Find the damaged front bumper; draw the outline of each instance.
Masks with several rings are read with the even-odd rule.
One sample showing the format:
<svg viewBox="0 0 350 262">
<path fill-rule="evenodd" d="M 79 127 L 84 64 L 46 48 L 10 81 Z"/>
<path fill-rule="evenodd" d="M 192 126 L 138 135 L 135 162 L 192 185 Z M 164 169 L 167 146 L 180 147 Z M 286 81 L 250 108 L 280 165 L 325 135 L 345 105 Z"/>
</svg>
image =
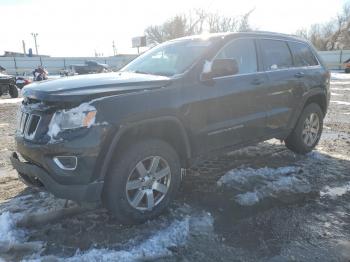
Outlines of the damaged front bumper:
<svg viewBox="0 0 350 262">
<path fill-rule="evenodd" d="M 54 195 L 59 198 L 74 200 L 80 202 L 86 202 L 99 201 L 100 199 L 103 186 L 103 181 L 96 181 L 88 184 L 80 185 L 67 185 L 61 184 L 57 182 L 42 168 L 34 164 L 28 162 L 24 162 L 20 161 L 18 155 L 14 152 L 10 157 L 12 165 L 17 171 L 21 177 L 26 183 L 30 183 L 34 186 L 41 184 L 50 192 Z M 40 181 L 40 183 L 35 183 L 30 181 Z"/>
</svg>

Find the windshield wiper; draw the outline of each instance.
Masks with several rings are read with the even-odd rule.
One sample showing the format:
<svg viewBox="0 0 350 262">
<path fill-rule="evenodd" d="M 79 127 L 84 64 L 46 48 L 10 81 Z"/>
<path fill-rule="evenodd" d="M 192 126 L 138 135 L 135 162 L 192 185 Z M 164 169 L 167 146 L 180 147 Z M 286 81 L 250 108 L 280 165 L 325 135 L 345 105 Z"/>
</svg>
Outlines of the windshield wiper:
<svg viewBox="0 0 350 262">
<path fill-rule="evenodd" d="M 155 74 L 153 75 L 167 76 L 173 76 L 174 74 L 170 72 L 156 72 L 152 74 Z"/>
<path fill-rule="evenodd" d="M 172 76 L 175 74 L 168 72 L 148 72 L 137 70 L 131 72 L 135 73 L 144 74 L 151 75 L 166 76 Z"/>
<path fill-rule="evenodd" d="M 137 70 L 131 72 L 134 72 L 132 73 L 146 74 L 151 74 L 151 73 L 143 71 Z"/>
</svg>

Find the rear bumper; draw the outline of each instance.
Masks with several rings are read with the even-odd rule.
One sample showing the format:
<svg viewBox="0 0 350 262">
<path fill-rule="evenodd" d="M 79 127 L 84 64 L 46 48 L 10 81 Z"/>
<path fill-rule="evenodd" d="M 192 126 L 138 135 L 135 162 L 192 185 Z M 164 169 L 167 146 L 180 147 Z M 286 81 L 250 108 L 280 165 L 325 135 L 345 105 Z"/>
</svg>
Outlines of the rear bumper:
<svg viewBox="0 0 350 262">
<path fill-rule="evenodd" d="M 14 152 L 10 157 L 12 165 L 17 171 L 22 178 L 28 183 L 31 181 L 39 180 L 47 190 L 59 198 L 68 199 L 81 202 L 91 202 L 100 200 L 103 186 L 103 181 L 98 181 L 87 184 L 81 185 L 67 185 L 61 184 L 52 179 L 50 175 L 42 168 L 34 164 L 27 162 L 21 162 L 18 157 L 17 153 Z M 35 186 L 34 182 L 32 185 Z"/>
</svg>

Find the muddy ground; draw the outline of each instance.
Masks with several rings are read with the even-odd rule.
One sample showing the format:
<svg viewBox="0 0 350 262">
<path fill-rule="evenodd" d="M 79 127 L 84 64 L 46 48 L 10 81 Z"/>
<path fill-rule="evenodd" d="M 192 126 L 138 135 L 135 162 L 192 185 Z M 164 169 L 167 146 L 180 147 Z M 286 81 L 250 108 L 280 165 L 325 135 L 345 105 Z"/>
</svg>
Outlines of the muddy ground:
<svg viewBox="0 0 350 262">
<path fill-rule="evenodd" d="M 306 156 L 297 155 L 288 150 L 278 141 L 272 140 L 234 152 L 215 159 L 210 159 L 188 171 L 177 199 L 166 213 L 155 220 L 136 226 L 123 226 L 111 219 L 103 208 L 81 207 L 74 203 L 60 200 L 45 192 L 38 192 L 28 188 L 19 181 L 8 160 L 9 155 L 15 148 L 13 138 L 16 122 L 16 112 L 20 101 L 0 97 L 0 261 L 59 261 L 63 260 L 80 261 L 128 261 L 141 260 L 174 261 L 350 261 L 350 78 L 341 74 L 333 74 L 331 87 L 332 93 L 330 108 L 325 121 L 324 132 L 316 150 Z"/>
</svg>

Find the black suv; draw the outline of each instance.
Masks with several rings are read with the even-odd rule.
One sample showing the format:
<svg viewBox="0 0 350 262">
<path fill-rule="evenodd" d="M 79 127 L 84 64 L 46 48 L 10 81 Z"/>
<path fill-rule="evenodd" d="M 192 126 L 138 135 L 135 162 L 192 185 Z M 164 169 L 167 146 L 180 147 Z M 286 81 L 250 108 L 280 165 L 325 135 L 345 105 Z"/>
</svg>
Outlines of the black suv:
<svg viewBox="0 0 350 262">
<path fill-rule="evenodd" d="M 19 153 L 13 153 L 11 160 L 14 167 L 25 182 L 31 185 L 44 187 L 58 197 L 80 201 L 102 201 L 111 213 L 124 223 L 142 222 L 159 214 L 174 196 L 180 184 L 182 171 L 191 165 L 200 156 L 217 154 L 272 138 L 284 140 L 287 147 L 297 153 L 304 154 L 312 150 L 319 141 L 330 97 L 329 84 L 330 74 L 310 44 L 296 37 L 266 32 L 249 32 L 187 37 L 174 40 L 156 46 L 127 65 L 120 72 L 73 77 L 33 84 L 24 88 L 24 99 L 19 112 L 18 128 L 16 132 L 17 149 Z"/>
</svg>

